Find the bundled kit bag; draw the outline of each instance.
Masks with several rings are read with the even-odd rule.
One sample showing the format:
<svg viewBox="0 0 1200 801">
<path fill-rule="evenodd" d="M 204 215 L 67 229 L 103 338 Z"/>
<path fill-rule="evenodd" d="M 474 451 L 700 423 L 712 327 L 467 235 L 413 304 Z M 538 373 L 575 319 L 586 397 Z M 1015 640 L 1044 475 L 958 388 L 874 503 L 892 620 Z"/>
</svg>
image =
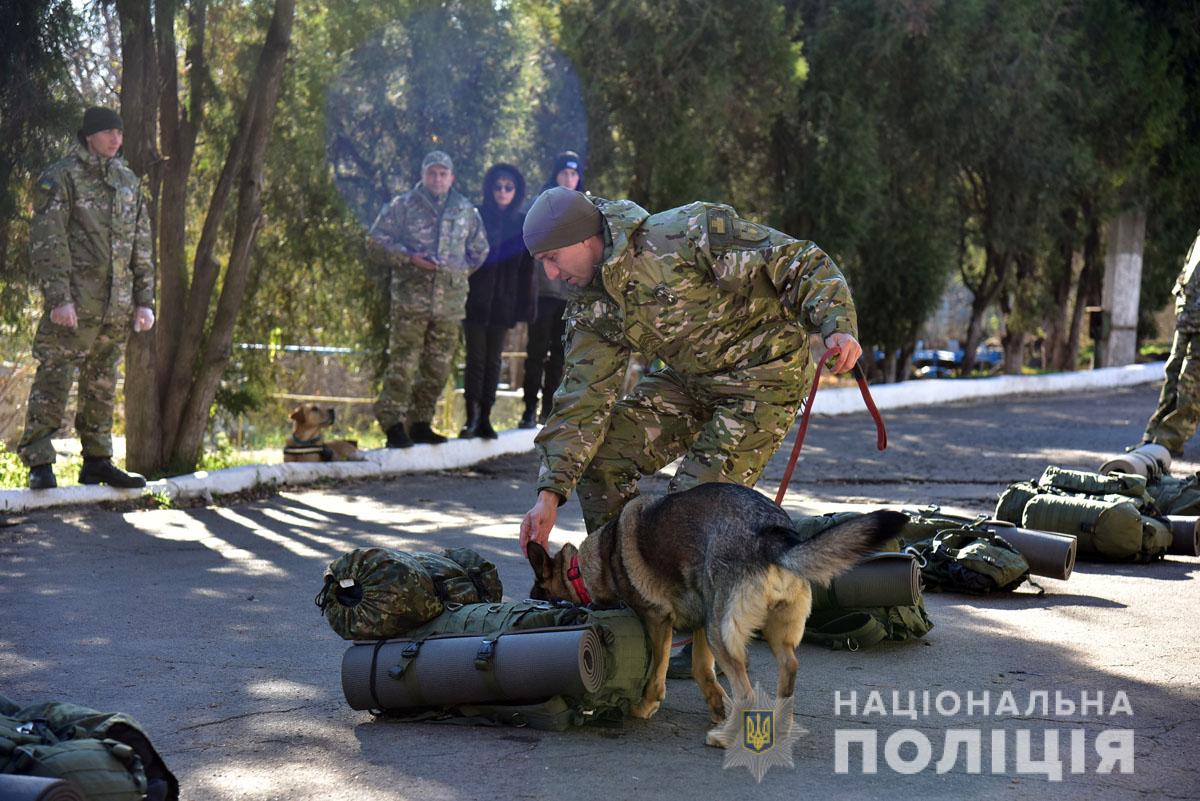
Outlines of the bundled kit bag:
<svg viewBox="0 0 1200 801">
<path fill-rule="evenodd" d="M 978 560 L 981 555 L 988 555 L 992 567 L 979 567 L 975 572 L 991 576 L 990 588 L 982 591 L 993 591 L 1016 580 L 1021 573 L 1021 564 L 1006 554 L 1014 548 L 1026 562 L 1029 574 L 1065 580 L 1071 576 L 1076 559 L 1079 542 L 1075 536 L 1048 531 L 1023 528 L 1012 523 L 981 515 L 971 518 L 945 513 L 936 505 L 930 505 L 917 511 L 908 511 L 910 520 L 901 533 L 903 542 L 922 551 L 932 548 L 934 538 L 943 533 L 963 530 L 987 535 L 988 544 L 977 544 L 954 556 L 967 567 L 967 560 Z M 944 544 L 938 559 L 948 555 L 947 546 L 962 550 L 962 545 Z M 940 580 L 938 575 L 926 575 L 931 587 Z"/>
<path fill-rule="evenodd" d="M 471 549 L 446 549 L 441 555 L 425 552 L 410 553 L 386 548 L 369 548 L 351 551 L 329 564 L 315 602 L 335 632 L 346 640 L 385 639 L 399 636 L 437 617 L 447 606 L 500 601 L 503 591 L 496 567 Z"/>
<path fill-rule="evenodd" d="M 349 706 L 398 719 L 501 724 L 561 730 L 593 721 L 617 721 L 641 698 L 650 668 L 649 646 L 642 623 L 629 609 L 597 610 L 569 604 L 531 601 L 469 604 L 448 609 L 436 618 L 398 638 L 353 644 L 342 657 L 342 687 Z"/>
<path fill-rule="evenodd" d="M 1078 540 L 1079 554 L 1086 558 L 1117 561 L 1135 560 L 1148 561 L 1163 557 L 1173 546 L 1172 530 L 1149 491 L 1147 477 L 1113 472 L 1107 475 L 1049 466 L 1036 482 L 1023 482 L 1012 485 L 1000 496 L 995 517 L 1025 528 L 1074 535 Z"/>
<path fill-rule="evenodd" d="M 41 777 L 63 781 L 89 801 L 179 801 L 179 785 L 137 722 L 127 715 L 101 712 L 74 704 L 61 702 L 44 703 L 22 708 L 0 695 L 0 774 L 11 774 L 15 777 Z M 36 783 L 13 781 L 0 785 L 6 789 L 5 801 L 26 801 L 16 793 L 30 793 L 29 800 L 75 798 L 53 782 L 40 786 Z"/>
<path fill-rule="evenodd" d="M 828 588 L 813 584 L 813 606 L 802 641 L 836 650 L 856 651 L 869 648 L 885 641 L 903 641 L 922 637 L 933 628 L 922 598 L 919 568 L 912 556 L 900 553 L 897 544 L 895 552 L 883 552 L 872 556 L 833 581 Z M 855 511 L 814 516 L 792 517 L 792 521 L 801 539 L 806 540 L 831 527 L 861 515 Z"/>
</svg>

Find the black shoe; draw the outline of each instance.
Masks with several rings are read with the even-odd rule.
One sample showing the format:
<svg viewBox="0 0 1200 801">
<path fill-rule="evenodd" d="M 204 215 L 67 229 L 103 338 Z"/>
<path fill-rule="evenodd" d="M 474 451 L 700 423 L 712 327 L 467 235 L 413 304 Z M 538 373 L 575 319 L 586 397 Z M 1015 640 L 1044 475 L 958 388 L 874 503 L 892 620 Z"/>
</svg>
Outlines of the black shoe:
<svg viewBox="0 0 1200 801">
<path fill-rule="evenodd" d="M 408 448 L 413 446 L 413 441 L 406 432 L 405 427 L 403 423 L 398 423 L 393 425 L 386 430 L 387 439 L 386 444 L 386 448 Z"/>
<path fill-rule="evenodd" d="M 668 665 L 667 677 L 674 679 L 693 679 L 692 662 L 692 644 L 690 640 L 678 653 L 670 657 Z M 723 674 L 721 667 L 714 663 L 714 673 L 719 676 Z"/>
<path fill-rule="evenodd" d="M 467 420 L 460 432 L 458 436 L 461 439 L 470 439 L 481 435 L 479 430 L 480 422 L 480 408 L 478 404 L 471 402 L 467 402 Z"/>
<path fill-rule="evenodd" d="M 483 439 L 490 440 L 494 440 L 498 439 L 498 434 L 494 429 L 490 421 L 490 408 L 481 413 L 477 428 L 478 436 Z"/>
<path fill-rule="evenodd" d="M 430 444 L 441 444 L 447 442 L 447 438 L 433 431 L 429 422 L 418 422 L 413 424 L 411 434 L 411 441 L 415 443 Z"/>
<path fill-rule="evenodd" d="M 518 424 L 518 428 L 523 429 L 531 429 L 536 427 L 537 423 L 535 407 L 534 405 L 527 404 L 524 412 Z"/>
<path fill-rule="evenodd" d="M 541 413 L 538 419 L 539 424 L 545 425 L 551 414 L 553 407 L 553 402 L 552 398 L 543 398 Z"/>
<path fill-rule="evenodd" d="M 110 458 L 85 459 L 79 474 L 79 483 L 87 485 L 104 484 L 118 488 L 141 488 L 146 486 L 146 479 L 138 473 L 128 473 L 119 469 L 112 463 Z"/>
<path fill-rule="evenodd" d="M 56 479 L 50 464 L 34 466 L 30 468 L 28 484 L 29 488 L 34 490 L 51 489 L 57 487 Z"/>
</svg>

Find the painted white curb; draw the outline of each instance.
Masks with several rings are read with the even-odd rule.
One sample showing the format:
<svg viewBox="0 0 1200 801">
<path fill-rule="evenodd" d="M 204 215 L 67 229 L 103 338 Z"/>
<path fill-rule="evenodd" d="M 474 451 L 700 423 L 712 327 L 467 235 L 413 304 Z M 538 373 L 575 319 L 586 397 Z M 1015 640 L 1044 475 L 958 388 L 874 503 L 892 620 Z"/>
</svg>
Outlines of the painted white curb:
<svg viewBox="0 0 1200 801">
<path fill-rule="evenodd" d="M 38 491 L 23 489 L 0 490 L 0 512 L 18 512 L 42 508 L 103 502 L 136 500 L 143 495 L 163 495 L 171 499 L 205 498 L 244 491 L 259 485 L 304 485 L 325 479 L 376 478 L 415 472 L 425 472 L 466 467 L 496 456 L 532 451 L 536 430 L 516 430 L 502 431 L 496 441 L 452 439 L 442 445 L 417 445 L 407 449 L 379 449 L 368 452 L 364 462 L 292 463 L 240 466 L 212 472 L 203 472 L 154 481 L 142 490 L 124 490 L 98 486 L 74 486 Z M 927 379 L 872 387 L 872 396 L 880 410 L 937 405 L 971 399 L 1032 394 L 1048 394 L 1151 383 L 1163 380 L 1165 361 L 1149 364 L 1035 376 L 1001 376 L 977 379 Z M 819 390 L 813 413 L 831 416 L 866 412 L 858 387 Z"/>
<path fill-rule="evenodd" d="M 466 440 L 452 439 L 441 445 L 416 445 L 407 449 L 379 449 L 366 452 L 366 460 L 361 462 L 289 463 L 238 466 L 211 472 L 201 472 L 154 481 L 142 489 L 118 489 L 105 486 L 73 486 L 37 491 L 22 489 L 0 490 L 0 512 L 17 512 L 59 506 L 135 500 L 144 495 L 157 495 L 172 499 L 205 498 L 244 491 L 259 485 L 304 485 L 328 479 L 377 478 L 408 473 L 462 468 L 498 456 L 530 452 L 537 430 L 517 430 L 503 431 L 496 440 Z"/>
<path fill-rule="evenodd" d="M 1110 388 L 1156 382 L 1163 380 L 1165 362 L 1151 363 L 1068 373 L 1060 373 L 1032 376 L 999 376 L 975 379 L 925 379 L 871 386 L 871 393 L 877 407 L 881 410 L 921 406 L 930 406 L 973 399 L 1016 395 L 1061 393 L 1097 388 Z M 858 386 L 821 389 L 815 399 L 813 413 L 831 416 L 867 412 Z"/>
</svg>

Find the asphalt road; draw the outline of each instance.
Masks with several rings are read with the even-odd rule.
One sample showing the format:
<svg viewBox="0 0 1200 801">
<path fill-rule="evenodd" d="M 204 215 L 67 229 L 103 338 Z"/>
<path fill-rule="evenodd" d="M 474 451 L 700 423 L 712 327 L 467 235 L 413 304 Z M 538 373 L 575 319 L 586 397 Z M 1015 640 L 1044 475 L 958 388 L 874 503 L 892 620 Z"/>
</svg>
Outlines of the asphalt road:
<svg viewBox="0 0 1200 801">
<path fill-rule="evenodd" d="M 198 801 L 244 799 L 421 799 L 846 798 L 1151 799 L 1200 797 L 1200 772 L 1194 752 L 1200 740 L 1200 559 L 1175 557 L 1150 565 L 1080 564 L 1070 581 L 1041 580 L 1045 596 L 1028 587 L 1008 596 L 926 595 L 935 628 L 925 639 L 852 653 L 801 646 L 796 719 L 808 732 L 794 745 L 794 768 L 773 767 L 759 785 L 743 767 L 723 769 L 723 752 L 703 746 L 706 718 L 700 694 L 689 681 L 671 681 L 663 709 L 650 721 L 552 734 L 524 729 L 385 723 L 346 707 L 338 674 L 344 646 L 312 605 L 325 564 L 346 550 L 377 544 L 419 551 L 469 545 L 498 563 L 508 598 L 523 598 L 531 577 L 514 544 L 518 521 L 533 499 L 534 457 L 498 459 L 467 470 L 305 490 L 229 506 L 132 512 L 76 509 L 0 518 L 0 692 L 23 704 L 57 697 L 140 719 L 183 784 L 183 798 Z M 1037 476 L 1048 463 L 1091 469 L 1137 438 L 1156 398 L 1153 386 L 1076 396 L 1022 398 L 889 413 L 890 449 L 877 453 L 869 417 L 816 418 L 785 505 L 794 513 L 937 503 L 956 511 L 987 511 L 1008 482 Z M 849 737 L 876 737 L 876 771 L 865 771 L 858 745 L 838 773 L 836 741 Z M 774 664 L 764 644 L 753 645 L 753 678 L 773 689 Z M 578 508 L 572 501 L 560 514 L 559 542 L 583 537 Z M 773 495 L 783 471 L 790 439 L 759 485 Z M 1200 469 L 1200 445 L 1193 443 L 1175 473 Z M 918 706 L 913 717 L 905 716 L 910 691 Z"/>
</svg>

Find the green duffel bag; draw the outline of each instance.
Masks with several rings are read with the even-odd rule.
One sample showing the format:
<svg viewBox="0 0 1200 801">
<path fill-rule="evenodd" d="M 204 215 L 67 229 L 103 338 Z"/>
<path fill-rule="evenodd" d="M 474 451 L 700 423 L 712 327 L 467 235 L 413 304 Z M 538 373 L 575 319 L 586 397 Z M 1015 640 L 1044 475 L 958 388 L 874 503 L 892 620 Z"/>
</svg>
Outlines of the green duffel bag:
<svg viewBox="0 0 1200 801">
<path fill-rule="evenodd" d="M 323 584 L 314 601 L 335 632 L 344 639 L 386 639 L 400 636 L 436 617 L 449 605 L 501 600 L 503 590 L 495 566 L 470 549 L 451 549 L 441 555 L 425 552 L 412 553 L 384 548 L 369 548 L 351 551 L 329 564 L 323 576 Z"/>
<path fill-rule="evenodd" d="M 179 801 L 179 785 L 139 724 L 129 716 L 117 713 L 105 713 L 70 703 L 52 702 L 19 708 L 10 700 L 0 695 L 0 773 L 61 779 L 73 785 L 90 801 Z"/>
<path fill-rule="evenodd" d="M 1163 515 L 1182 516 L 1193 516 L 1200 515 L 1200 476 L 1194 474 L 1183 478 L 1166 475 L 1147 482 L 1147 492 L 1153 499 L 1158 512 Z"/>
<path fill-rule="evenodd" d="M 1149 561 L 1164 556 L 1172 541 L 1169 527 L 1163 522 L 1142 514 L 1135 500 L 1127 496 L 1116 495 L 1093 497 L 1042 495 L 1028 502 L 1020 525 L 1026 528 L 1075 535 L 1078 539 L 1080 555 L 1097 559 L 1122 561 L 1129 560 Z"/>
<path fill-rule="evenodd" d="M 356 643 L 343 658 L 342 683 L 349 705 L 395 719 L 518 725 L 557 730 L 594 721 L 619 721 L 640 698 L 649 675 L 650 655 L 644 627 L 630 609 L 597 610 L 566 604 L 528 600 L 517 602 L 466 605 L 448 610 L 402 638 L 380 642 Z M 589 690 L 540 698 L 523 697 L 514 702 L 500 701 L 423 704 L 413 701 L 436 693 L 442 700 L 454 694 L 454 684 L 478 686 L 484 674 L 500 663 L 499 656 L 533 640 L 506 639 L 538 634 L 573 634 L 589 632 L 588 642 L 603 652 L 581 656 L 595 672 Z M 413 686 L 424 681 L 413 668 L 447 641 L 454 641 L 469 663 L 441 666 L 429 678 L 437 686 Z M 530 687 L 516 695 L 538 695 L 545 683 L 532 661 L 529 665 L 513 664 L 519 674 L 492 678 L 497 697 L 521 684 Z"/>
<path fill-rule="evenodd" d="M 1020 525 L 1025 505 L 1033 498 L 1039 494 L 1039 487 L 1033 482 L 1018 482 L 1010 485 L 999 497 L 994 515 L 995 519 L 1011 523 L 1015 525 Z"/>
<path fill-rule="evenodd" d="M 1105 496 L 1118 495 L 1133 499 L 1140 507 L 1152 500 L 1147 493 L 1147 478 L 1133 474 L 1113 473 L 1103 475 L 1098 473 L 1048 466 L 1036 483 L 1043 491 L 1058 492 L 1076 495 L 1090 495 Z"/>
</svg>

